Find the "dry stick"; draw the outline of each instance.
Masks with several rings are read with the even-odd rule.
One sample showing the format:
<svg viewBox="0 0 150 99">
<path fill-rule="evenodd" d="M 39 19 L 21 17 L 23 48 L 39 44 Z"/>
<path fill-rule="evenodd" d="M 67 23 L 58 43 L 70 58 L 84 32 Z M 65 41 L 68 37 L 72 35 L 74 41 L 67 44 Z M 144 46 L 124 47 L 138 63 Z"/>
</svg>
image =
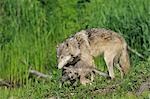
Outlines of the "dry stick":
<svg viewBox="0 0 150 99">
<path fill-rule="evenodd" d="M 99 94 L 97 93 L 101 94 L 105 94 L 115 91 L 117 87 L 118 86 L 122 84 L 122 81 L 118 82 L 117 84 L 109 85 L 104 88 L 105 87 L 97 89 L 92 91 L 92 93 Z"/>
<path fill-rule="evenodd" d="M 29 69 L 29 74 L 37 76 L 39 78 L 45 78 L 43 79 L 51 78 L 51 76 L 49 75 L 47 75 L 35 70 Z M 28 65 L 27 64 L 26 62 L 21 60 L 21 61 L 24 65 Z M 30 66 L 29 65 L 29 67 L 30 67 Z"/>
<path fill-rule="evenodd" d="M 110 76 L 106 73 L 100 71 L 94 68 L 92 71 L 93 71 L 101 76 L 108 77 Z"/>
<path fill-rule="evenodd" d="M 39 77 L 37 78 L 42 78 L 47 79 L 52 77 L 49 75 L 47 75 L 35 70 L 29 70 L 29 74 L 35 75 Z"/>
<path fill-rule="evenodd" d="M 11 85 L 3 80 L 4 79 L 0 79 L 0 86 L 12 87 L 12 85 Z"/>
<path fill-rule="evenodd" d="M 87 71 L 87 72 L 90 71 L 92 72 L 93 71 L 101 76 L 108 77 L 109 77 L 109 75 L 96 69 L 97 68 L 83 68 L 88 70 Z M 75 68 L 64 67 L 64 69 L 66 69 L 72 72 L 78 72 L 78 68 L 75 69 Z"/>
<path fill-rule="evenodd" d="M 141 95 L 145 90 L 149 90 L 150 88 L 150 81 L 149 81 L 142 83 L 140 87 L 136 93 L 137 96 Z"/>
<path fill-rule="evenodd" d="M 143 59 L 145 59 L 145 57 L 141 54 L 135 50 L 133 49 L 129 46 L 128 45 L 128 50 L 129 50 L 133 53 L 134 53 L 138 56 Z"/>
</svg>

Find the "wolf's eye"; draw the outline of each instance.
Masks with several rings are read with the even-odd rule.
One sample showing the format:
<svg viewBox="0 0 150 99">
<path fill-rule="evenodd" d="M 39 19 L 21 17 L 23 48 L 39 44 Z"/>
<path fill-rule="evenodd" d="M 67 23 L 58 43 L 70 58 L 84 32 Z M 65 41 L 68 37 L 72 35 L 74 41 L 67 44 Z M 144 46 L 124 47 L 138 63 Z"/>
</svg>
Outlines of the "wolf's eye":
<svg viewBox="0 0 150 99">
<path fill-rule="evenodd" d="M 66 44 L 67 48 L 69 46 L 67 42 Z"/>
<path fill-rule="evenodd" d="M 61 59 L 63 59 L 63 56 L 60 56 Z"/>
</svg>

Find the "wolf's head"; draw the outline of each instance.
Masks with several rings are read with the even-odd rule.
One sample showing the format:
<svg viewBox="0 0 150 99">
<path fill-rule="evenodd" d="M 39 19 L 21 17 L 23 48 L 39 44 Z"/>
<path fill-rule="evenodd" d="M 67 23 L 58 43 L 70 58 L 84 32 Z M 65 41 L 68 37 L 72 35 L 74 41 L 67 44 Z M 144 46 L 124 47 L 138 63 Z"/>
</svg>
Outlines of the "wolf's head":
<svg viewBox="0 0 150 99">
<path fill-rule="evenodd" d="M 65 67 L 63 68 L 62 77 L 62 81 L 64 82 L 68 80 L 73 81 L 73 80 L 77 80 L 77 79 L 79 76 L 78 72 L 75 67 L 74 69 L 74 66 L 68 66 L 70 67 Z"/>
<path fill-rule="evenodd" d="M 57 48 L 57 55 L 58 65 L 58 69 L 60 69 L 64 66 L 69 62 L 72 62 L 74 58 L 78 56 L 80 54 L 80 50 L 78 46 L 78 41 L 74 38 L 73 37 L 68 39 L 65 41 L 66 42 L 60 44 Z"/>
</svg>

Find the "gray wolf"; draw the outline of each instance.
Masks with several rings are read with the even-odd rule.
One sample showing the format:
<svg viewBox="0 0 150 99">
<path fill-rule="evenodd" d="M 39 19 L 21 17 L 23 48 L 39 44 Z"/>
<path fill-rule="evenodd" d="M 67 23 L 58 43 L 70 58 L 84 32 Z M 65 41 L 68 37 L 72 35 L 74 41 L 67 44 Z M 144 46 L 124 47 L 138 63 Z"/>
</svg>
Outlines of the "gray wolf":
<svg viewBox="0 0 150 99">
<path fill-rule="evenodd" d="M 95 57 L 96 57 L 100 55 L 103 55 L 105 61 L 108 69 L 109 76 L 113 79 L 115 78 L 113 67 L 116 65 L 114 64 L 119 64 L 120 70 L 122 73 L 120 74 L 127 74 L 130 67 L 130 63 L 127 48 L 128 48 L 127 44 L 125 40 L 122 36 L 117 33 L 113 31 L 104 29 L 93 28 L 91 29 L 83 30 L 79 32 L 78 32 L 72 37 L 61 43 L 57 48 L 58 67 L 60 69 L 64 67 L 67 63 L 72 62 L 76 59 L 76 57 L 80 56 L 80 60 L 84 61 L 85 62 L 90 66 L 94 67 L 95 69 L 94 58 Z"/>
</svg>

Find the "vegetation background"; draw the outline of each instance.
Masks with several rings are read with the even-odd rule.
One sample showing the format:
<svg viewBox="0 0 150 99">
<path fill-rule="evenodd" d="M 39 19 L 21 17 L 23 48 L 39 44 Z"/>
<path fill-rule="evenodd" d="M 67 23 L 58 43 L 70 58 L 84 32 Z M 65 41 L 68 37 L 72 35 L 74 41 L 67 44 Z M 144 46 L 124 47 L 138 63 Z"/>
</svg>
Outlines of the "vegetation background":
<svg viewBox="0 0 150 99">
<path fill-rule="evenodd" d="M 137 91 L 141 84 L 149 79 L 150 75 L 150 8 L 150 0 L 0 0 L 0 78 L 8 82 L 14 86 L 13 88 L 0 87 L 0 99 L 38 99 L 54 97 L 65 98 L 109 98 L 128 99 L 137 98 L 136 94 Z M 60 43 L 71 35 L 83 29 L 92 28 L 94 27 L 110 29 L 119 33 L 123 35 L 129 45 L 145 56 L 145 60 L 141 59 L 132 53 L 130 53 L 131 65 L 132 63 L 130 72 L 124 79 L 120 79 L 119 72 L 115 70 L 117 78 L 113 81 L 100 77 L 96 77 L 95 81 L 90 85 L 84 86 L 80 85 L 75 87 L 67 86 L 59 87 L 59 80 L 61 76 L 61 71 L 57 70 L 56 49 L 56 45 Z M 30 67 L 31 68 L 52 76 L 52 78 L 48 80 L 39 79 L 35 77 L 30 77 L 29 72 Z M 102 58 L 96 58 L 95 60 L 97 64 L 99 69 L 105 71 L 107 70 Z M 138 98 L 143 98 L 147 99 L 150 98 L 150 94 L 149 91 L 144 91 Z M 123 82 L 114 88 L 108 88 L 108 86 L 112 86 L 119 82 Z"/>
</svg>

